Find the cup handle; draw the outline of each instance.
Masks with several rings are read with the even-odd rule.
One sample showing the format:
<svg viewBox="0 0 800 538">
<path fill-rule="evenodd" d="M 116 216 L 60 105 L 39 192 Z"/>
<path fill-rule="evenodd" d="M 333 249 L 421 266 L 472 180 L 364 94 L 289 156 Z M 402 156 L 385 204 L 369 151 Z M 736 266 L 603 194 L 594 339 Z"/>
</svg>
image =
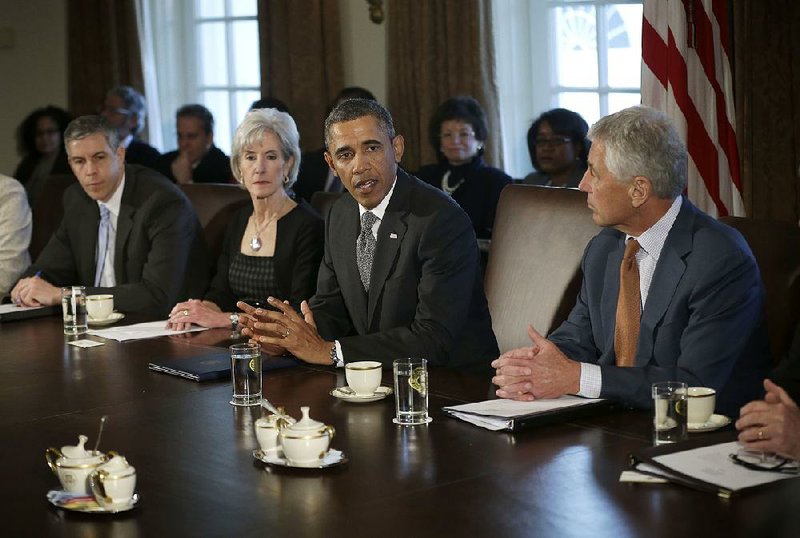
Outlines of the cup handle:
<svg viewBox="0 0 800 538">
<path fill-rule="evenodd" d="M 328 432 L 329 440 L 329 449 L 335 434 L 335 429 L 334 427 L 330 425 L 326 425 L 324 429 Z"/>
<path fill-rule="evenodd" d="M 57 468 L 56 461 L 63 456 L 60 450 L 52 447 L 45 450 L 45 457 L 48 465 L 52 472 L 57 475 Z"/>
<path fill-rule="evenodd" d="M 94 470 L 89 476 L 90 487 L 94 497 L 100 505 L 104 507 L 107 505 L 112 503 L 112 499 L 106 495 L 103 481 L 106 475 L 106 473 L 102 470 Z"/>
</svg>

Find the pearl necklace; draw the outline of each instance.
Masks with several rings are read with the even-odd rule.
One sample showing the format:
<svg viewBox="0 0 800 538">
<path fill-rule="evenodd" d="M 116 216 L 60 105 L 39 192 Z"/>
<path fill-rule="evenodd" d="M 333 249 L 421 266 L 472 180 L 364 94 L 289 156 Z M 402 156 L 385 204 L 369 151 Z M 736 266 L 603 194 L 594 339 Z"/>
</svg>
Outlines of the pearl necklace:
<svg viewBox="0 0 800 538">
<path fill-rule="evenodd" d="M 442 190 L 447 194 L 452 196 L 453 192 L 455 192 L 464 182 L 466 178 L 461 178 L 456 184 L 456 185 L 451 187 L 449 184 L 449 178 L 451 174 L 450 170 L 445 172 L 442 178 Z"/>
<path fill-rule="evenodd" d="M 264 231 L 270 224 L 278 218 L 286 202 L 284 199 L 275 214 L 271 217 L 259 228 L 254 212 L 252 216 L 255 233 L 251 239 L 249 245 L 252 251 L 257 252 L 262 248 L 263 244 L 260 238 L 260 233 Z"/>
</svg>

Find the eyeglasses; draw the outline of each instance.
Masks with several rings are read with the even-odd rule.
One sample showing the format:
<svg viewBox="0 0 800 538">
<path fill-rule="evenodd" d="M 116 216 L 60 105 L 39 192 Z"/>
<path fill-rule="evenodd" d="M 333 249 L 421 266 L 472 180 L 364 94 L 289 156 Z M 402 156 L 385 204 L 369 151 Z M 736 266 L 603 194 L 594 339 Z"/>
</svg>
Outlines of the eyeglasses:
<svg viewBox="0 0 800 538">
<path fill-rule="evenodd" d="M 537 137 L 535 140 L 535 146 L 554 148 L 573 142 L 571 138 L 567 136 L 556 136 L 547 138 L 543 137 Z"/>
<path fill-rule="evenodd" d="M 447 131 L 440 134 L 440 138 L 443 140 L 453 140 L 457 138 L 460 139 L 468 139 L 474 137 L 475 135 L 474 131 L 465 130 L 455 132 Z"/>
<path fill-rule="evenodd" d="M 800 474 L 800 462 L 772 454 L 746 450 L 741 450 L 737 453 L 729 454 L 729 458 L 736 464 L 751 470 L 782 473 L 787 474 Z"/>
</svg>

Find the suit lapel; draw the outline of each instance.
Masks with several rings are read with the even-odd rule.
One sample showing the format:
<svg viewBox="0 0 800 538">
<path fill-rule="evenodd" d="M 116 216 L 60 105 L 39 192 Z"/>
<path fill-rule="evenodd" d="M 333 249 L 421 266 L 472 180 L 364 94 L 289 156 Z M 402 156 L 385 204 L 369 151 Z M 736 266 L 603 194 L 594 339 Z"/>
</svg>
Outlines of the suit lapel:
<svg viewBox="0 0 800 538">
<path fill-rule="evenodd" d="M 114 270 L 117 283 L 125 280 L 125 254 L 127 243 L 133 224 L 133 220 L 136 210 L 132 203 L 136 182 L 136 178 L 134 173 L 130 173 L 130 169 L 126 167 L 126 173 L 125 184 L 120 207 L 120 211 L 118 216 L 115 243 Z"/>
<path fill-rule="evenodd" d="M 354 325 L 360 332 L 367 330 L 367 295 L 363 287 L 357 265 L 355 252 L 357 239 L 360 232 L 360 222 L 358 206 L 354 199 L 348 196 L 349 202 L 344 210 L 344 215 L 336 230 L 331 230 L 327 238 L 331 243 L 331 250 L 339 263 L 335 264 L 336 273 L 342 295 L 349 299 L 345 302 L 353 305 L 350 315 Z"/>
<path fill-rule="evenodd" d="M 77 249 L 80 253 L 77 258 L 79 264 L 78 273 L 80 282 L 88 282 L 94 285 L 98 234 L 98 229 L 100 218 L 98 203 L 86 196 L 85 205 L 83 209 L 87 217 L 80 220 L 78 237 L 86 239 L 81 241 Z"/>
<path fill-rule="evenodd" d="M 625 247 L 625 234 L 620 233 L 617 248 L 610 252 L 607 258 L 605 273 L 604 291 L 601 304 L 602 314 L 601 319 L 607 320 L 604 329 L 605 340 L 603 349 L 608 350 L 614 350 L 614 343 L 616 319 L 616 313 L 619 290 L 620 268 Z M 605 356 L 614 357 L 614 353 L 606 353 Z"/>
<path fill-rule="evenodd" d="M 684 198 L 682 207 L 668 235 L 663 248 L 649 289 L 647 301 L 642 314 L 638 356 L 648 358 L 652 355 L 654 340 L 654 329 L 664 316 L 686 269 L 685 257 L 692 249 L 692 238 L 691 229 L 693 225 L 693 213 L 688 201 Z"/>
</svg>

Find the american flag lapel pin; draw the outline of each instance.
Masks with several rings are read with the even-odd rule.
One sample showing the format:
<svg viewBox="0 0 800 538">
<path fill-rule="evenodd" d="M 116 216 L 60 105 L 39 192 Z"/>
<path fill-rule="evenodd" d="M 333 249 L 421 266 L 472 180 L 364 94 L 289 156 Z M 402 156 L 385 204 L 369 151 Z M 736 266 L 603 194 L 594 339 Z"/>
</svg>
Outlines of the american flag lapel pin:
<svg viewBox="0 0 800 538">
<path fill-rule="evenodd" d="M 396 239 L 398 238 L 397 234 L 392 232 L 392 233 L 389 234 L 389 238 L 392 239 Z"/>
</svg>

